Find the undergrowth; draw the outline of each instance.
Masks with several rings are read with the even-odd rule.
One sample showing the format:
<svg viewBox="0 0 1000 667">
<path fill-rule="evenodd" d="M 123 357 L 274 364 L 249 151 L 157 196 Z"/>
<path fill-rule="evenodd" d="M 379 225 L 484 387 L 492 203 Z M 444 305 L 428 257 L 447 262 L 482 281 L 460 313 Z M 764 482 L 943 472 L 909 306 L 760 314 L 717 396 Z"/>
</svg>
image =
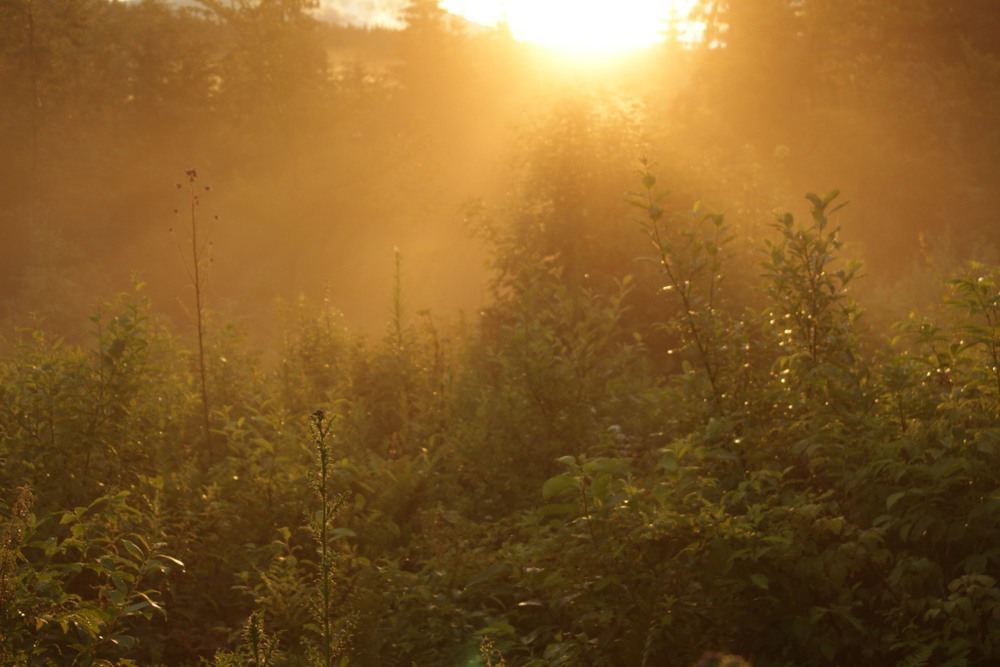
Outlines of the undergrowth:
<svg viewBox="0 0 1000 667">
<path fill-rule="evenodd" d="M 838 195 L 808 195 L 809 218 L 778 214 L 762 249 L 759 284 L 728 290 L 729 262 L 739 248 L 722 215 L 675 210 L 646 162 L 635 200 L 657 270 L 625 271 L 607 285 L 567 279 L 557 258 L 524 254 L 508 262 L 494 300 L 474 323 L 409 314 L 403 301 L 398 254 L 389 325 L 373 343 L 346 330 L 331 304 L 289 306 L 279 360 L 268 368 L 238 329 L 205 319 L 204 359 L 157 317 L 138 286 L 97 310 L 90 344 L 73 346 L 44 331 L 25 331 L 7 343 L 0 369 L 0 660 L 3 664 L 492 665 L 690 665 L 709 656 L 761 665 L 990 665 L 1000 659 L 1000 457 L 1000 269 L 971 262 L 948 281 L 946 299 L 886 331 L 866 330 L 864 311 L 851 294 L 860 268 L 846 259 L 836 223 Z M 630 312 L 632 291 L 661 294 L 655 310 Z M 203 457 L 207 405 L 214 455 Z M 754 287 L 754 304 L 738 300 Z"/>
</svg>

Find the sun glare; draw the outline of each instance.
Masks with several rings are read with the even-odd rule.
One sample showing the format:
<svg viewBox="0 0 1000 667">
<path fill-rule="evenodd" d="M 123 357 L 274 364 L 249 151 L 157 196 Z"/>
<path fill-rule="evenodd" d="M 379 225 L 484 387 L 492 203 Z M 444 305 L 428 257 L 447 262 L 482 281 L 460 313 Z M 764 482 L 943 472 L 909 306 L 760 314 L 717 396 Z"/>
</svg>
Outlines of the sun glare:
<svg viewBox="0 0 1000 667">
<path fill-rule="evenodd" d="M 647 47 L 662 41 L 670 21 L 683 22 L 696 0 L 604 0 L 585 2 L 578 0 L 447 0 L 441 4 L 445 9 L 487 26 L 505 21 L 516 39 L 583 55 L 621 52 Z"/>
</svg>

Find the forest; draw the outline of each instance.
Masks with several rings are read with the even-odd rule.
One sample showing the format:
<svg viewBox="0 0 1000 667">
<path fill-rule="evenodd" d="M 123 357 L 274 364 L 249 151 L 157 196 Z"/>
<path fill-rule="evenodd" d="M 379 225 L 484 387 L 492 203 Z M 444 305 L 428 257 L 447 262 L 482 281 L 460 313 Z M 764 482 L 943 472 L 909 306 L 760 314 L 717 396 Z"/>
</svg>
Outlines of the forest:
<svg viewBox="0 0 1000 667">
<path fill-rule="evenodd" d="M 1000 5 L 993 0 L 697 0 L 687 18 L 701 26 L 696 38 L 668 21 L 657 45 L 601 57 L 570 56 L 449 13 L 435 0 L 400 2 L 399 27 L 353 24 L 315 0 L 0 0 L 0 666 L 291 666 L 984 667 L 1000 664 Z"/>
</svg>

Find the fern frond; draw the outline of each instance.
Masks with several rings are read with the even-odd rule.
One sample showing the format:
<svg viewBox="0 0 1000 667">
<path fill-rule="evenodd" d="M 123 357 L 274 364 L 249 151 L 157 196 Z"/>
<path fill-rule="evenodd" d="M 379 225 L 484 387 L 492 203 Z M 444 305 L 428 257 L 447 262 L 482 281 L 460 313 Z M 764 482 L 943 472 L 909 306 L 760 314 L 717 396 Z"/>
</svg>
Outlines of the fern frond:
<svg viewBox="0 0 1000 667">
<path fill-rule="evenodd" d="M 896 667 L 926 667 L 929 663 L 930 658 L 934 652 L 935 646 L 932 644 L 920 646 L 908 656 L 897 663 Z"/>
</svg>

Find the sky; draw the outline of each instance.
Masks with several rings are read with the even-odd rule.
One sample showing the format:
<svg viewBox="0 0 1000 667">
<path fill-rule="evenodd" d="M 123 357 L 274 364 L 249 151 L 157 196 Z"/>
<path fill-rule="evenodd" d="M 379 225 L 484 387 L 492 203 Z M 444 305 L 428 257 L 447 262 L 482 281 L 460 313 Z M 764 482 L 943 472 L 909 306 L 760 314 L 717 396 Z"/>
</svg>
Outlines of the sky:
<svg viewBox="0 0 1000 667">
<path fill-rule="evenodd" d="M 682 39 L 698 40 L 700 24 L 683 20 L 697 0 L 440 0 L 442 8 L 488 27 L 505 21 L 515 39 L 579 53 L 619 52 L 649 46 L 662 41 L 669 20 L 675 20 Z M 359 26 L 399 29 L 405 27 L 401 17 L 410 0 L 320 0 L 318 16 L 325 20 Z M 198 0 L 166 0 L 176 4 L 195 4 Z"/>
<path fill-rule="evenodd" d="M 493 24 L 500 20 L 506 20 L 514 36 L 519 39 L 551 46 L 575 49 L 616 49 L 649 46 L 662 40 L 666 20 L 670 17 L 672 10 L 690 9 L 691 0 L 622 0 L 581 2 L 577 0 L 446 0 L 442 3 L 445 8 L 478 22 Z"/>
<path fill-rule="evenodd" d="M 401 11 L 409 4 L 409 0 L 321 0 L 325 11 L 341 17 L 353 24 L 394 28 L 399 28 L 403 27 L 400 17 Z"/>
<path fill-rule="evenodd" d="M 661 40 L 666 20 L 674 13 L 680 15 L 687 14 L 695 0 L 593 0 L 586 2 L 579 0 L 442 0 L 442 7 L 475 22 L 490 26 L 505 20 L 515 37 L 520 40 L 573 49 L 615 49 L 648 46 Z M 401 28 L 400 13 L 410 0 L 322 0 L 328 12 L 356 24 Z"/>
</svg>

